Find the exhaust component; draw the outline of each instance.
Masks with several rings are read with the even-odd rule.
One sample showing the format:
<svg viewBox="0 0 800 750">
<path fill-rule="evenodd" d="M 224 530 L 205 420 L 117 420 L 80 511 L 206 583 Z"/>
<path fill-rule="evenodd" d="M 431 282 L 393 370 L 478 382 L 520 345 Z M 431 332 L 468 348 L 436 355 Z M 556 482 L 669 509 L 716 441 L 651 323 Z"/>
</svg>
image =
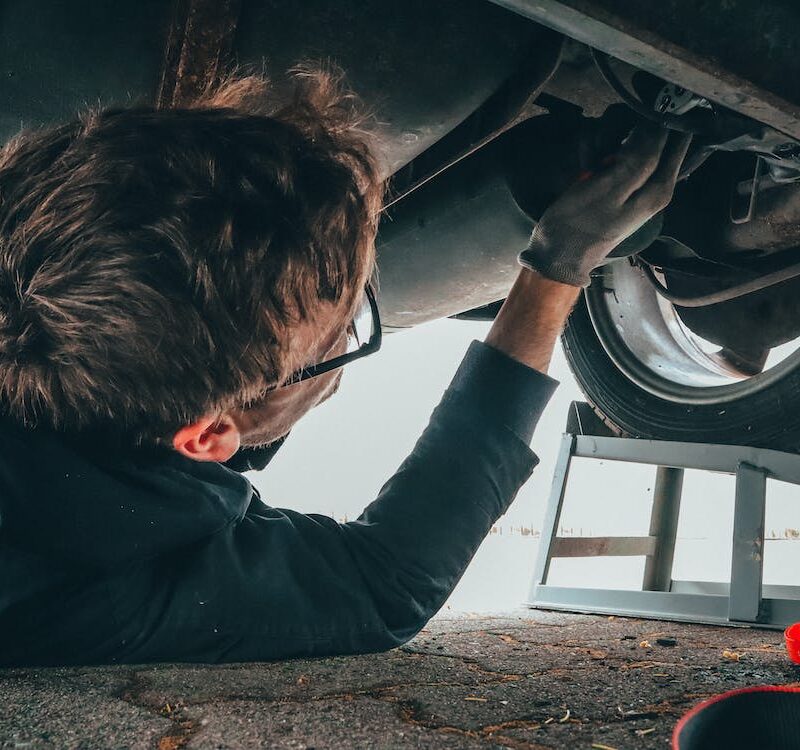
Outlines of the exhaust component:
<svg viewBox="0 0 800 750">
<path fill-rule="evenodd" d="M 534 223 L 517 204 L 505 177 L 495 144 L 456 165 L 397 204 L 382 222 L 378 238 L 378 278 L 381 312 L 386 328 L 401 328 L 452 315 L 505 298 L 518 272 L 517 255 L 528 242 Z"/>
</svg>

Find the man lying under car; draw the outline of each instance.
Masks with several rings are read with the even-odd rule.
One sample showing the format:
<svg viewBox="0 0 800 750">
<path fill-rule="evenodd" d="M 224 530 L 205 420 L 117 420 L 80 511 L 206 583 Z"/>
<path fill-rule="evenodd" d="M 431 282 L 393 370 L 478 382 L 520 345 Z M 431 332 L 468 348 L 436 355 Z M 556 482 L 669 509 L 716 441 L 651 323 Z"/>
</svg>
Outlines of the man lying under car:
<svg viewBox="0 0 800 750">
<path fill-rule="evenodd" d="M 538 461 L 528 447 L 539 415 L 557 384 L 546 373 L 556 339 L 588 275 L 617 244 L 668 203 L 688 141 L 649 128 L 632 132 L 612 167 L 574 186 L 546 212 L 520 258 L 522 269 L 484 344 L 474 341 L 412 453 L 357 520 L 349 522 L 267 506 L 240 471 L 263 467 L 298 419 L 334 392 L 347 362 L 376 348 L 380 327 L 372 286 L 375 231 L 383 193 L 371 143 L 353 97 L 328 75 L 306 70 L 295 75 L 296 93 L 290 105 L 274 110 L 265 83 L 257 77 L 231 78 L 185 109 L 162 111 L 147 107 L 90 112 L 57 127 L 21 133 L 0 155 L 0 666 L 170 661 L 239 661 L 384 650 L 412 638 L 441 607 L 493 523 L 504 513 Z"/>
</svg>

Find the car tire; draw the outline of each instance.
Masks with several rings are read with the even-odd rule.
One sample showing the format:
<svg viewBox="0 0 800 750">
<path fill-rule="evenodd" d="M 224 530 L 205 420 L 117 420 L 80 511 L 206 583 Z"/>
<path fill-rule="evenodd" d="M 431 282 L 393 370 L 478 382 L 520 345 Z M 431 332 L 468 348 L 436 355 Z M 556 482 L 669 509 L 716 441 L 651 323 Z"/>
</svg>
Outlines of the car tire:
<svg viewBox="0 0 800 750">
<path fill-rule="evenodd" d="M 800 359 L 784 366 L 780 372 L 772 375 L 766 387 L 735 397 L 697 399 L 661 396 L 653 391 L 658 389 L 644 387 L 622 367 L 608 339 L 614 336 L 613 328 L 603 333 L 590 310 L 592 295 L 603 294 L 601 277 L 582 296 L 568 320 L 562 339 L 567 360 L 587 400 L 599 416 L 616 434 L 631 437 L 677 441 L 748 445 L 796 452 L 800 447 Z"/>
</svg>

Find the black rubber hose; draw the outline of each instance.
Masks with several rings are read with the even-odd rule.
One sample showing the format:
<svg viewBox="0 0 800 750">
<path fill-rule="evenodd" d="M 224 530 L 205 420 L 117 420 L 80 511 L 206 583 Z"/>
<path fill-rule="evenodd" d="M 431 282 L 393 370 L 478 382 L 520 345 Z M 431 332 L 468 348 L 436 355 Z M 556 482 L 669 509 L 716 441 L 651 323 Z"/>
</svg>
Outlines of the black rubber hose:
<svg viewBox="0 0 800 750">
<path fill-rule="evenodd" d="M 652 267 L 642 261 L 640 265 L 646 277 L 660 295 L 676 306 L 690 308 L 702 307 L 728 301 L 763 289 L 800 276 L 800 263 L 796 263 L 754 279 L 708 294 L 696 296 L 681 296 L 669 291 L 656 277 Z"/>
</svg>

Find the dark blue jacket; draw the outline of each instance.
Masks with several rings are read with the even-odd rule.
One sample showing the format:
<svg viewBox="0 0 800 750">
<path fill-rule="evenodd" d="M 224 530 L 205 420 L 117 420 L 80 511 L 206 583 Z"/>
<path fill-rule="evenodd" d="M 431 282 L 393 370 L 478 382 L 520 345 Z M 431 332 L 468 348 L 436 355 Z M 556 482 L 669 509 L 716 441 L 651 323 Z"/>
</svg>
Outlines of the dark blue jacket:
<svg viewBox="0 0 800 750">
<path fill-rule="evenodd" d="M 268 507 L 243 475 L 222 465 L 194 462 L 168 449 L 123 451 L 40 430 L 28 430 L 6 423 L 0 430 L 0 666 L 172 661 L 239 661 L 376 651 L 400 645 L 418 632 L 445 601 L 493 523 L 504 512 L 538 461 L 526 444 L 556 382 L 475 342 L 411 455 L 357 520 L 342 524 L 324 516 Z"/>
</svg>

